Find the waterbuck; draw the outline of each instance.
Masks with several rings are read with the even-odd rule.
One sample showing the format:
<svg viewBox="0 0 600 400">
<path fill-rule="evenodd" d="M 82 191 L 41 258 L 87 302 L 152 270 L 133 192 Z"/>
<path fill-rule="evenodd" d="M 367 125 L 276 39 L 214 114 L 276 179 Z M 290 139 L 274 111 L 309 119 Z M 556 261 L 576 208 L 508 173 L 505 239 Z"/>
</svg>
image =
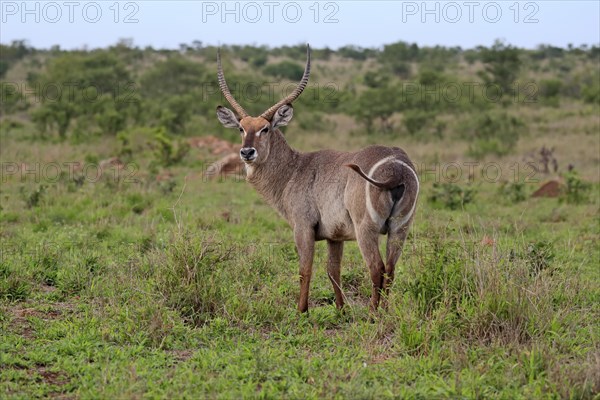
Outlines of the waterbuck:
<svg viewBox="0 0 600 400">
<path fill-rule="evenodd" d="M 239 129 L 242 137 L 240 156 L 245 165 L 246 179 L 288 222 L 293 229 L 299 260 L 300 292 L 298 308 L 302 313 L 307 311 L 315 241 L 326 240 L 328 247 L 327 271 L 335 292 L 336 306 L 340 309 L 344 304 L 340 275 L 344 241 L 356 240 L 369 270 L 373 285 L 370 306 L 372 311 L 378 307 L 381 293 L 387 293 L 394 276 L 394 271 L 414 215 L 419 189 L 418 179 L 414 166 L 404 151 L 397 147 L 371 146 L 356 152 L 345 152 L 330 150 L 302 153 L 291 148 L 278 128 L 289 123 L 293 115 L 292 102 L 298 98 L 308 83 L 310 71 L 310 47 L 307 46 L 307 61 L 301 81 L 292 93 L 256 117 L 249 116 L 233 97 L 228 87 L 224 76 L 219 53 L 217 53 L 218 83 L 225 98 L 236 112 L 222 106 L 217 107 L 217 118 L 226 127 Z M 388 235 L 385 264 L 379 251 L 379 238 L 381 234 Z"/>
</svg>

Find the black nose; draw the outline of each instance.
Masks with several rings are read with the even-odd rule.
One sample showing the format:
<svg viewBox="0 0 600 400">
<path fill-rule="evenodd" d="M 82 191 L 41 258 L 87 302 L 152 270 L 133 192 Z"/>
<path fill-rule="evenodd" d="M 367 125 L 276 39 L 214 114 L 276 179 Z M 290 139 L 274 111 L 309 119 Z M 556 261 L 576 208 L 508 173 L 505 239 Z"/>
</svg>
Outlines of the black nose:
<svg viewBox="0 0 600 400">
<path fill-rule="evenodd" d="M 247 148 L 242 148 L 240 151 L 241 158 L 248 160 L 252 159 L 256 157 L 256 152 L 255 148 L 251 147 Z"/>
</svg>

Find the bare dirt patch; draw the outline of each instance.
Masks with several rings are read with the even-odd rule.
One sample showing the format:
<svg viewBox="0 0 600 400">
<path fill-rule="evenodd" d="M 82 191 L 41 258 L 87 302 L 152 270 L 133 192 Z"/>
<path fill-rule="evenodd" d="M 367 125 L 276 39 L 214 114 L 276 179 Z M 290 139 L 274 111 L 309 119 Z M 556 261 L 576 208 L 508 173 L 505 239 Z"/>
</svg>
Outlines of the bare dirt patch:
<svg viewBox="0 0 600 400">
<path fill-rule="evenodd" d="M 40 367 L 32 371 L 40 375 L 45 383 L 52 385 L 62 386 L 67 384 L 70 381 L 67 375 L 63 372 L 51 371 L 44 367 Z"/>
<path fill-rule="evenodd" d="M 239 174 L 243 172 L 243 164 L 238 156 L 242 145 L 232 143 L 222 139 L 210 135 L 208 136 L 188 138 L 188 142 L 191 147 L 208 151 L 212 155 L 221 156 L 221 158 L 210 165 L 205 171 L 204 176 L 209 179 Z"/>
<path fill-rule="evenodd" d="M 201 149 L 207 149 L 211 154 L 216 155 L 224 155 L 232 153 L 236 153 L 240 151 L 241 146 L 216 137 L 208 135 L 210 136 L 195 137 L 189 138 L 188 142 L 191 147 Z"/>
<path fill-rule="evenodd" d="M 562 187 L 561 183 L 557 180 L 552 180 L 545 183 L 530 196 L 533 197 L 548 197 L 553 198 L 557 197 L 561 194 Z"/>
<path fill-rule="evenodd" d="M 62 318 L 64 314 L 72 313 L 74 309 L 74 304 L 63 302 L 57 302 L 44 305 L 33 307 L 28 303 L 20 303 L 10 307 L 6 310 L 13 316 L 11 325 L 14 332 L 22 336 L 27 339 L 33 339 L 35 336 L 35 330 L 28 319 L 31 317 L 39 318 L 45 321 L 49 321 Z"/>
</svg>

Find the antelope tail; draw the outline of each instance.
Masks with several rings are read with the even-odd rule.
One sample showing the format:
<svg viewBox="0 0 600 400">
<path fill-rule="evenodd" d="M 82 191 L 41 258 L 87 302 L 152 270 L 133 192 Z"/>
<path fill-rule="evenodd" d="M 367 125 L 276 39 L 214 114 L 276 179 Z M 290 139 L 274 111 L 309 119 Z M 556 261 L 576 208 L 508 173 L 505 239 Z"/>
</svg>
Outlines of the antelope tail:
<svg viewBox="0 0 600 400">
<path fill-rule="evenodd" d="M 398 178 L 392 178 L 388 181 L 384 182 L 377 181 L 371 178 L 366 174 L 363 171 L 358 165 L 354 164 L 346 164 L 344 165 L 352 169 L 360 175 L 364 179 L 373 185 L 379 188 L 389 190 L 393 189 L 399 186 Z"/>
</svg>

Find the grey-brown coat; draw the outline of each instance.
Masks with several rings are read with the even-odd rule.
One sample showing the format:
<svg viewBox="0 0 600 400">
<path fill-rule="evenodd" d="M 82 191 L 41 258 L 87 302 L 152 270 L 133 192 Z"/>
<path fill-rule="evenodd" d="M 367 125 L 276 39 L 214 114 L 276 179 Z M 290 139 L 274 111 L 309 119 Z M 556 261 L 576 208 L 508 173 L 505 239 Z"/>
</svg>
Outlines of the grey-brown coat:
<svg viewBox="0 0 600 400">
<path fill-rule="evenodd" d="M 381 293 L 388 291 L 394 276 L 394 270 L 413 219 L 419 190 L 419 183 L 415 168 L 405 152 L 397 147 L 371 146 L 356 152 L 343 152 L 331 150 L 302 153 L 291 148 L 278 128 L 288 124 L 294 114 L 291 104 L 300 94 L 306 85 L 310 71 L 310 49 L 303 78 L 295 91 L 258 117 L 250 117 L 233 98 L 225 82 L 220 61 L 218 57 L 219 83 L 226 98 L 238 113 L 240 119 L 229 109 L 219 106 L 216 114 L 223 125 L 241 130 L 243 144 L 240 155 L 246 166 L 247 180 L 289 223 L 293 230 L 300 263 L 300 295 L 298 306 L 299 311 L 307 311 L 315 241 L 326 240 L 328 244 L 328 274 L 334 289 L 337 306 L 341 308 L 344 302 L 340 279 L 341 262 L 344 241 L 356 240 L 369 269 L 373 285 L 371 304 L 373 311 L 378 306 Z M 379 237 L 382 233 L 388 235 L 385 262 L 379 252 Z"/>
</svg>

